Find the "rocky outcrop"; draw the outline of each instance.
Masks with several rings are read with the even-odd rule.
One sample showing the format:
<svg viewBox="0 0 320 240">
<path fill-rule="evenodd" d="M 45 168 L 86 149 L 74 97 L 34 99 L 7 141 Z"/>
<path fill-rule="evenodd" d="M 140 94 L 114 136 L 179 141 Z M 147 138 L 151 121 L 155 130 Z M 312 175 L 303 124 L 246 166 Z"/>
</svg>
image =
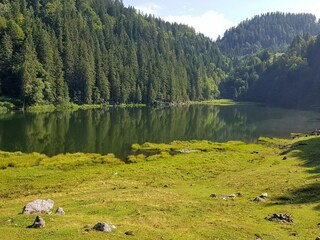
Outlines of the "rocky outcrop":
<svg viewBox="0 0 320 240">
<path fill-rule="evenodd" d="M 51 213 L 53 209 L 54 203 L 51 199 L 46 200 L 42 200 L 38 199 L 32 202 L 31 202 L 24 206 L 22 213 L 23 214 L 31 214 L 38 213 L 47 214 L 51 214 Z"/>
</svg>

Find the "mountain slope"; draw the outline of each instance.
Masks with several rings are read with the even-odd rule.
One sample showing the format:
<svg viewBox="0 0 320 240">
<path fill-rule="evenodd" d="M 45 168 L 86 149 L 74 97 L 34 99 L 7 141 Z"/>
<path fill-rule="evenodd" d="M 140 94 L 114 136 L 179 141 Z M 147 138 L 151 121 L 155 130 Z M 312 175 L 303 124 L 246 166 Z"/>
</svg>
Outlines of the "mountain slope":
<svg viewBox="0 0 320 240">
<path fill-rule="evenodd" d="M 320 24 L 314 15 L 310 14 L 294 14 L 290 13 L 286 14 L 284 13 L 277 12 L 273 13 L 269 13 L 255 16 L 252 19 L 241 22 L 238 26 L 227 30 L 222 38 L 216 41 L 222 52 L 230 56 L 242 56 L 255 54 L 263 50 L 268 50 L 274 53 L 286 51 L 286 49 L 297 35 L 303 35 L 307 33 L 312 35 L 316 35 L 320 33 Z"/>
<path fill-rule="evenodd" d="M 183 25 L 171 24 L 150 16 L 140 16 L 133 7 L 126 8 L 120 0 L 67 0 L 63 1 L 53 0 L 10 0 L 0 4 L 0 96 L 20 99 L 25 105 L 54 104 L 62 104 L 70 101 L 81 104 L 86 103 L 152 103 L 158 101 L 180 101 L 209 99 L 219 96 L 218 84 L 224 77 L 224 73 L 221 69 L 227 65 L 227 59 L 222 55 L 214 42 L 202 35 L 196 34 L 194 29 Z"/>
<path fill-rule="evenodd" d="M 269 105 L 276 106 L 301 108 L 308 107 L 320 107 L 320 101 L 319 93 L 320 89 L 320 35 L 313 37 L 306 35 L 304 37 L 298 36 L 287 50 L 285 54 L 272 54 L 265 52 L 251 57 L 247 63 L 235 69 L 229 76 L 227 80 L 220 85 L 222 97 L 227 97 L 246 101 L 261 102 Z"/>
</svg>

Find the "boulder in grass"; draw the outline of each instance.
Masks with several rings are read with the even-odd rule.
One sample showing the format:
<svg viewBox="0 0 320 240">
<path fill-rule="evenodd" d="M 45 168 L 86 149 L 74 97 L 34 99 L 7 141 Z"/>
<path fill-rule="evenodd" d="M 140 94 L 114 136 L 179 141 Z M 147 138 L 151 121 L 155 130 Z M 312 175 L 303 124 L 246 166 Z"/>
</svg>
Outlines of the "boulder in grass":
<svg viewBox="0 0 320 240">
<path fill-rule="evenodd" d="M 45 226 L 45 221 L 39 216 L 37 216 L 33 224 L 27 227 L 30 228 L 35 228 L 39 229 L 40 228 L 44 228 Z"/>
<path fill-rule="evenodd" d="M 268 197 L 268 193 L 262 193 L 260 196 L 260 198 L 266 199 Z"/>
<path fill-rule="evenodd" d="M 265 202 L 265 199 L 260 197 L 257 197 L 252 201 L 260 203 L 262 202 Z"/>
<path fill-rule="evenodd" d="M 51 214 L 51 213 L 53 209 L 54 203 L 55 202 L 50 199 L 46 200 L 42 200 L 38 199 L 32 202 L 31 202 L 24 206 L 22 213 L 23 214 L 31 214 L 38 213 L 47 214 Z"/>
<path fill-rule="evenodd" d="M 270 218 L 267 219 L 270 221 L 284 222 L 291 223 L 293 222 L 293 220 L 291 216 L 292 215 L 286 214 L 275 214 L 277 213 L 273 214 Z"/>
<path fill-rule="evenodd" d="M 93 229 L 97 231 L 110 232 L 114 229 L 116 229 L 116 228 L 114 225 L 110 225 L 104 222 L 100 222 L 96 224 L 93 228 Z"/>
<path fill-rule="evenodd" d="M 58 207 L 55 213 L 57 215 L 65 215 L 65 213 L 63 209 L 64 208 Z"/>
</svg>

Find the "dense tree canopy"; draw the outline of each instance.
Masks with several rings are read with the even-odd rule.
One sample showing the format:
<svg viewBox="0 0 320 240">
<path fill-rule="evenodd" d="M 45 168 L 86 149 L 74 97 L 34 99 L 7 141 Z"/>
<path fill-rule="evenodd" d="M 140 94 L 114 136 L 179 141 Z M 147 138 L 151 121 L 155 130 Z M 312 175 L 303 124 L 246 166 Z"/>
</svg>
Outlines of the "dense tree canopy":
<svg viewBox="0 0 320 240">
<path fill-rule="evenodd" d="M 274 12 L 275 13 L 268 13 L 256 16 L 251 19 L 243 21 L 236 27 L 234 27 L 226 31 L 223 37 L 217 41 L 218 44 L 222 52 L 230 56 L 235 57 L 250 55 L 255 54 L 263 50 L 267 50 L 273 53 L 286 51 L 286 48 L 289 47 L 294 38 L 298 35 L 303 35 L 307 33 L 315 35 L 320 33 L 320 24 L 314 15 L 310 14 L 298 14 Z"/>
<path fill-rule="evenodd" d="M 320 106 L 320 99 L 319 95 L 320 89 L 320 35 L 313 37 L 309 35 L 305 35 L 296 37 L 288 49 L 286 53 L 280 53 L 272 54 L 265 51 L 251 57 L 247 63 L 235 69 L 229 76 L 227 80 L 220 85 L 222 96 L 240 100 L 260 102 L 275 106 L 298 107 L 303 107 Z"/>
<path fill-rule="evenodd" d="M 301 106 L 320 105 L 318 94 L 320 87 L 320 37 L 315 37 L 320 31 L 320 24 L 312 14 L 303 14 L 267 13 L 245 21 L 227 31 L 222 38 L 214 42 L 186 25 L 172 24 L 150 15 L 139 14 L 133 7 L 125 7 L 120 0 L 4 0 L 0 4 L 0 97 L 20 100 L 23 105 L 60 104 L 71 102 L 79 104 L 99 104 L 176 102 L 194 100 L 205 100 L 220 97 L 262 102 L 279 106 Z"/>
<path fill-rule="evenodd" d="M 184 25 L 170 24 L 152 16 L 144 16 L 140 14 L 132 7 L 126 8 L 119 0 L 67 0 L 63 1 L 55 0 L 12 0 L 0 2 L 0 95 L 8 97 L 21 99 L 26 105 L 49 104 L 62 104 L 69 101 L 81 104 L 86 103 L 153 103 L 159 101 L 179 101 L 211 99 L 219 96 L 218 84 L 225 77 L 224 70 L 228 65 L 228 59 L 222 55 L 214 42 L 200 34 L 196 34 L 194 29 Z"/>
</svg>

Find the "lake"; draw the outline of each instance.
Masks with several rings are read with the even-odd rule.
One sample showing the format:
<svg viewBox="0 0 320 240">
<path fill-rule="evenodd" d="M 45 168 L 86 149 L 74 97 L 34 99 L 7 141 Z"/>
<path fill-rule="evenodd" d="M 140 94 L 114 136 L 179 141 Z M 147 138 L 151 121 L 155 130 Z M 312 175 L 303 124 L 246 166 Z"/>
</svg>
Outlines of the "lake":
<svg viewBox="0 0 320 240">
<path fill-rule="evenodd" d="M 239 140 L 247 142 L 255 142 L 260 136 L 289 138 L 291 132 L 310 132 L 320 127 L 320 113 L 315 111 L 306 111 L 264 107 L 250 104 L 246 105 L 224 106 L 202 105 L 156 108 L 149 107 L 141 108 L 118 108 L 55 112 L 51 113 L 34 113 L 20 112 L 5 114 L 0 114 L 0 150 L 5 151 L 40 152 L 50 156 L 61 153 L 72 152 L 95 152 L 103 154 L 113 153 L 122 158 L 130 154 L 130 146 L 134 143 L 155 142 L 169 143 L 174 140 L 206 140 L 223 142 L 230 140 Z"/>
</svg>

